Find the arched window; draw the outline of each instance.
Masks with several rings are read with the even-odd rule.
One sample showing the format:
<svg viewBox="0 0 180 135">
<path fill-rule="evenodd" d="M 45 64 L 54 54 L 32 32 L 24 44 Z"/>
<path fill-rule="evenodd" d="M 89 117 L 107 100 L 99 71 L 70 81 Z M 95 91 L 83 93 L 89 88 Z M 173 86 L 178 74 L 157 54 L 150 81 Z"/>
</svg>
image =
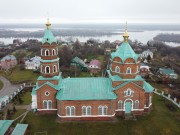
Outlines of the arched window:
<svg viewBox="0 0 180 135">
<path fill-rule="evenodd" d="M 115 71 L 116 73 L 120 73 L 120 68 L 117 66 L 116 65 Z"/>
<path fill-rule="evenodd" d="M 45 56 L 49 56 L 50 55 L 49 50 L 45 50 Z"/>
<path fill-rule="evenodd" d="M 50 100 L 48 100 L 48 109 L 52 109 L 52 101 Z"/>
<path fill-rule="evenodd" d="M 57 66 L 55 64 L 53 67 L 53 72 L 57 72 Z"/>
<path fill-rule="evenodd" d="M 69 116 L 74 116 L 75 114 L 75 107 L 73 106 L 67 106 L 66 109 L 66 115 Z"/>
<path fill-rule="evenodd" d="M 91 115 L 91 106 L 83 106 L 82 109 L 82 115 Z"/>
<path fill-rule="evenodd" d="M 152 102 L 152 96 L 150 96 L 149 99 L 149 106 Z"/>
<path fill-rule="evenodd" d="M 107 113 L 108 107 L 106 106 L 99 106 L 98 109 L 98 115 L 107 115 Z"/>
<path fill-rule="evenodd" d="M 45 99 L 43 102 L 44 109 L 47 109 L 47 101 Z"/>
<path fill-rule="evenodd" d="M 127 74 L 131 74 L 131 68 L 129 66 L 126 71 Z"/>
<path fill-rule="evenodd" d="M 120 101 L 118 101 L 118 109 L 123 109 L 123 103 L 120 99 Z"/>
<path fill-rule="evenodd" d="M 125 91 L 124 90 L 124 95 L 127 96 L 133 96 L 134 91 L 129 88 Z"/>
<path fill-rule="evenodd" d="M 139 101 L 137 99 L 134 103 L 134 109 L 139 109 Z"/>
<path fill-rule="evenodd" d="M 50 68 L 51 67 L 47 66 L 45 68 L 45 73 L 49 74 L 50 72 Z"/>
<path fill-rule="evenodd" d="M 54 48 L 52 51 L 52 54 L 53 56 L 56 55 L 56 52 Z"/>
</svg>

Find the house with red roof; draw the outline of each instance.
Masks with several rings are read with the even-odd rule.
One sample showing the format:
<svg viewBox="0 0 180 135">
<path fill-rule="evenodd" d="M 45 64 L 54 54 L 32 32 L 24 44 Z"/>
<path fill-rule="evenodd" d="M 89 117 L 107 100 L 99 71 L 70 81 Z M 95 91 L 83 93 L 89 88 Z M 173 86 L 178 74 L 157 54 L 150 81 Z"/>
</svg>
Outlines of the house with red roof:
<svg viewBox="0 0 180 135">
<path fill-rule="evenodd" d="M 101 70 L 101 62 L 98 60 L 94 59 L 93 61 L 92 59 L 88 66 L 88 70 L 89 69 L 91 74 L 94 73 L 96 74 L 97 73 Z"/>
</svg>

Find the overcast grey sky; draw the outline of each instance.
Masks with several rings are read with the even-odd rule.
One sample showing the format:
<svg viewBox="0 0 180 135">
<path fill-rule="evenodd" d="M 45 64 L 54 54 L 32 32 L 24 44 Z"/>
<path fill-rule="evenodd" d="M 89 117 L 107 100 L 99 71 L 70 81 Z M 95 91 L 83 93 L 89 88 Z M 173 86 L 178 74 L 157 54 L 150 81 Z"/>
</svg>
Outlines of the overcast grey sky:
<svg viewBox="0 0 180 135">
<path fill-rule="evenodd" d="M 124 23 L 127 19 L 128 23 L 180 23 L 180 0 L 0 0 L 1 4 L 0 13 L 0 23 L 45 23 L 48 13 L 52 23 Z"/>
</svg>

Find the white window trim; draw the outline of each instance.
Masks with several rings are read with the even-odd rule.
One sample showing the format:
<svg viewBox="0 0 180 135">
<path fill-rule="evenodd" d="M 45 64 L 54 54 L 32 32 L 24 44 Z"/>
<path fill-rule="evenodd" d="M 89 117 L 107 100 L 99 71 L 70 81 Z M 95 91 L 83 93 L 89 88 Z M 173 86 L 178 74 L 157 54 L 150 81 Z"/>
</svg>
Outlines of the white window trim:
<svg viewBox="0 0 180 135">
<path fill-rule="evenodd" d="M 115 70 L 116 73 L 120 73 L 120 69 L 119 66 L 117 66 L 116 65 Z M 118 72 L 117 71 L 118 69 Z"/>
<path fill-rule="evenodd" d="M 131 74 L 132 73 L 131 68 L 132 67 L 128 67 L 126 70 L 126 74 Z M 130 69 L 130 73 L 128 73 L 128 69 Z"/>
<path fill-rule="evenodd" d="M 124 101 L 120 100 L 118 102 L 118 110 L 122 110 L 123 109 L 123 102 Z M 122 108 L 119 108 L 119 105 L 121 101 L 122 107 Z"/>
<path fill-rule="evenodd" d="M 134 103 L 134 109 L 139 109 L 139 100 L 135 100 Z M 138 103 L 138 106 L 136 106 L 137 104 L 135 103 Z"/>
<path fill-rule="evenodd" d="M 106 116 L 108 114 L 108 108 L 105 104 L 105 106 L 100 105 L 99 107 L 98 105 L 98 115 L 101 116 Z M 101 108 L 102 114 L 99 114 L 99 108 Z M 106 109 L 107 113 L 106 111 L 107 114 L 104 114 L 104 108 L 106 108 L 107 110 Z"/>
<path fill-rule="evenodd" d="M 53 67 L 53 71 L 54 73 L 57 72 L 57 65 L 54 65 Z M 55 66 L 55 70 L 54 72 L 54 68 Z"/>
<path fill-rule="evenodd" d="M 52 100 L 43 100 L 43 108 L 45 109 L 41 109 L 44 110 L 52 110 L 52 108 L 50 109 L 49 106 L 49 102 L 51 102 L 51 108 L 52 106 Z M 47 104 L 47 108 L 45 108 L 44 107 L 44 102 L 48 103 Z"/>
<path fill-rule="evenodd" d="M 76 110 L 75 112 L 76 108 L 73 106 L 66 106 L 66 116 L 72 117 L 70 116 L 75 116 L 76 114 L 75 115 Z M 67 108 L 70 108 L 70 114 L 68 115 L 67 114 Z M 72 108 L 74 108 L 74 115 L 72 115 Z"/>
<path fill-rule="evenodd" d="M 124 92 L 124 97 L 131 97 L 129 96 L 133 97 L 134 91 L 129 88 L 125 91 Z M 128 91 L 130 91 L 130 95 L 128 95 Z"/>
<path fill-rule="evenodd" d="M 52 49 L 52 56 L 55 56 L 56 54 L 56 50 L 54 49 Z"/>
<path fill-rule="evenodd" d="M 50 74 L 51 70 L 50 72 L 50 66 L 45 66 L 45 72 L 46 74 Z M 49 67 L 49 73 L 47 73 L 46 68 Z"/>
<path fill-rule="evenodd" d="M 47 48 L 45 51 L 45 56 L 50 56 L 50 52 Z M 46 54 L 47 50 L 49 55 L 46 55 Z"/>
<path fill-rule="evenodd" d="M 50 94 L 50 92 L 48 91 L 45 92 L 45 97 L 46 96 L 49 96 Z M 48 95 L 46 95 L 46 93 L 49 93 Z"/>
<path fill-rule="evenodd" d="M 92 115 L 91 109 L 93 108 L 90 106 L 82 106 L 82 116 L 88 116 Z M 85 108 L 85 114 L 83 114 L 83 108 Z M 90 108 L 90 114 L 88 114 L 88 108 Z"/>
</svg>

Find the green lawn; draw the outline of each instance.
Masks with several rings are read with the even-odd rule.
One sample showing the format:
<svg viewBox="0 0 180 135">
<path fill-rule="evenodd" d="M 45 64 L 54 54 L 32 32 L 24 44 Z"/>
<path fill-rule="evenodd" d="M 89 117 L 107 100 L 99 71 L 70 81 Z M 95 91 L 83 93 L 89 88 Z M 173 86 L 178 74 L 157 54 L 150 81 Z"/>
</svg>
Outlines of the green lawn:
<svg viewBox="0 0 180 135">
<path fill-rule="evenodd" d="M 20 105 L 29 105 L 32 101 L 31 92 L 27 91 L 26 93 L 25 91 L 21 97 L 22 97 L 22 104 Z"/>
<path fill-rule="evenodd" d="M 3 83 L 0 79 L 0 91 L 2 89 L 4 84 Z"/>
<path fill-rule="evenodd" d="M 24 122 L 29 124 L 29 134 L 32 135 L 36 132 L 47 131 L 48 134 L 55 135 L 176 135 L 180 134 L 180 109 L 176 108 L 176 111 L 170 111 L 166 106 L 166 104 L 170 104 L 169 102 L 165 100 L 161 97 L 156 95 L 154 95 L 153 102 L 153 111 L 145 116 L 138 117 L 136 121 L 126 121 L 121 118 L 118 118 L 118 121 L 114 122 L 71 122 L 57 123 L 57 115 L 45 115 L 39 116 L 31 111 L 27 116 Z"/>
<path fill-rule="evenodd" d="M 30 81 L 31 82 L 35 83 L 39 74 L 35 73 L 34 74 L 32 70 L 20 70 L 20 69 L 17 65 L 17 67 L 13 69 L 14 70 L 7 72 L 9 73 L 4 73 L 4 76 L 8 79 L 13 83 L 16 84 Z"/>
</svg>

